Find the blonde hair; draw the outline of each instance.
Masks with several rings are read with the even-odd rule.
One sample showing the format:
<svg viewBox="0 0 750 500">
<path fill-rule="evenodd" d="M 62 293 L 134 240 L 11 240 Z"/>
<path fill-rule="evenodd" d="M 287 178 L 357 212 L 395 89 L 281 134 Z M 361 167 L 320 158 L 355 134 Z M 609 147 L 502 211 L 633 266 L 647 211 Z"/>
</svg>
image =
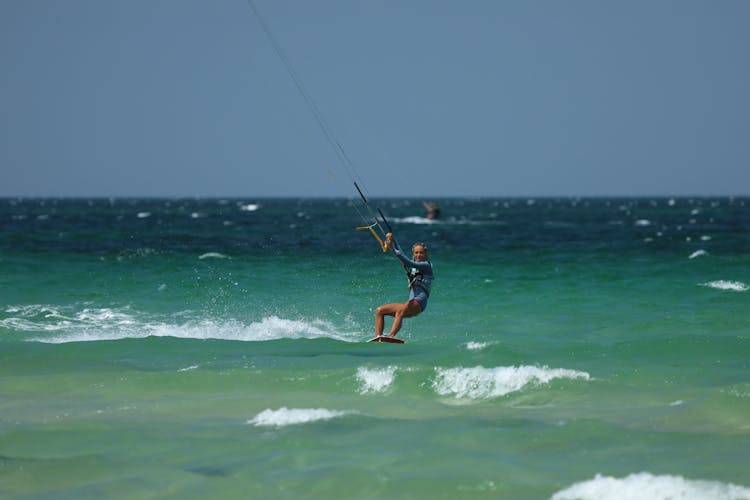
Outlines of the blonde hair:
<svg viewBox="0 0 750 500">
<path fill-rule="evenodd" d="M 415 247 L 420 246 L 424 248 L 425 252 L 427 252 L 429 251 L 427 246 L 425 243 L 421 242 L 417 242 L 412 245 L 412 252 L 413 252 Z"/>
</svg>

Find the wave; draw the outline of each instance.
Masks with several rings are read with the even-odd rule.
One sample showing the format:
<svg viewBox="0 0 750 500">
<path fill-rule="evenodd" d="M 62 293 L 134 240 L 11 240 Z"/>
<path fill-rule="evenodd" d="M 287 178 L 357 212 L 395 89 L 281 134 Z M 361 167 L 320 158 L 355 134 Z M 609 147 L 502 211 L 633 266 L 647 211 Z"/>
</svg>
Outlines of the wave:
<svg viewBox="0 0 750 500">
<path fill-rule="evenodd" d="M 208 258 L 221 259 L 230 259 L 230 257 L 226 255 L 216 252 L 208 252 L 198 256 L 199 260 L 210 259 Z"/>
<path fill-rule="evenodd" d="M 693 252 L 689 257 L 689 259 L 693 259 L 704 256 L 707 256 L 708 254 L 709 253 L 704 250 L 700 249 Z"/>
<path fill-rule="evenodd" d="M 395 223 L 409 224 L 436 225 L 466 225 L 470 226 L 501 225 L 507 225 L 507 222 L 496 220 L 480 220 L 458 219 L 453 218 L 445 219 L 429 219 L 425 217 L 415 216 L 410 216 L 406 217 L 400 217 L 392 218 L 391 221 Z"/>
<path fill-rule="evenodd" d="M 750 488 L 716 481 L 696 480 L 689 480 L 680 476 L 664 475 L 655 476 L 647 472 L 636 473 L 623 478 L 617 478 L 609 476 L 596 475 L 594 479 L 581 482 L 556 493 L 552 496 L 552 500 L 606 500 L 615 499 L 622 500 L 647 498 L 655 500 L 664 500 L 677 498 L 686 499 L 716 500 L 731 499 L 735 500 L 744 499 L 750 499 Z"/>
<path fill-rule="evenodd" d="M 356 378 L 360 384 L 360 394 L 375 393 L 382 393 L 392 386 L 395 380 L 395 375 L 397 368 L 394 366 L 389 366 L 385 368 L 376 369 L 363 367 L 359 367 L 356 374 Z"/>
<path fill-rule="evenodd" d="M 118 310 L 106 308 L 85 308 L 79 311 L 69 311 L 70 308 L 47 305 L 8 306 L 4 312 L 10 316 L 0 320 L 0 327 L 27 332 L 51 332 L 81 330 L 88 330 L 99 327 L 109 329 L 113 328 L 128 329 L 137 324 L 137 320 L 129 313 L 127 308 Z"/>
<path fill-rule="evenodd" d="M 304 424 L 312 422 L 328 420 L 344 416 L 355 412 L 352 411 L 331 410 L 322 408 L 314 409 L 290 409 L 283 407 L 277 410 L 266 409 L 245 423 L 258 426 L 286 427 L 284 426 Z"/>
<path fill-rule="evenodd" d="M 742 282 L 736 281 L 732 281 L 719 280 L 700 284 L 703 286 L 716 289 L 723 290 L 742 292 L 747 291 L 750 287 Z"/>
<path fill-rule="evenodd" d="M 265 341 L 285 339 L 307 339 L 328 338 L 348 342 L 358 342 L 361 336 L 360 332 L 340 332 L 332 323 L 322 320 L 298 320 L 281 318 L 273 315 L 251 323 L 245 323 L 237 320 L 189 319 L 180 323 L 172 322 L 172 318 L 183 316 L 187 313 L 176 313 L 166 320 L 162 317 L 132 311 L 129 307 L 117 308 L 86 308 L 78 310 L 71 306 L 27 305 L 7 307 L 4 312 L 8 316 L 0 320 L 0 327 L 34 335 L 28 340 L 46 343 L 59 343 L 116 340 L 131 338 L 168 337 L 205 340 L 210 339 L 241 341 Z"/>
<path fill-rule="evenodd" d="M 494 342 L 485 342 L 469 341 L 466 345 L 466 349 L 471 351 L 475 351 L 482 350 L 496 343 Z"/>
<path fill-rule="evenodd" d="M 436 368 L 437 375 L 432 386 L 439 395 L 452 395 L 457 398 L 480 399 L 487 399 L 501 396 L 518 391 L 530 384 L 544 384 L 559 378 L 590 380 L 589 373 L 566 369 L 532 366 L 517 366 L 486 368 L 478 366 L 469 368 L 462 367 L 454 368 Z"/>
<path fill-rule="evenodd" d="M 430 219 L 425 217 L 415 216 L 407 216 L 409 217 L 395 218 L 394 217 L 393 222 L 401 223 L 420 224 L 438 224 L 442 222 L 435 219 Z"/>
</svg>

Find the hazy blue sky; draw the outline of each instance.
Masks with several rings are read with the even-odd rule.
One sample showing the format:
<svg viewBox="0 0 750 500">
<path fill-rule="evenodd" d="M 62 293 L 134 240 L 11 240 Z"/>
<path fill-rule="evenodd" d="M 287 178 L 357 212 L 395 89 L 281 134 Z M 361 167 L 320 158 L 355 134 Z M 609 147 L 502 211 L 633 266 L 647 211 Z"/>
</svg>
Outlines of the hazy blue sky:
<svg viewBox="0 0 750 500">
<path fill-rule="evenodd" d="M 467 0 L 463 2 L 427 0 L 253 0 L 372 196 L 716 195 L 750 193 L 750 1 Z M 351 181 L 245 0 L 0 0 L 0 196 L 352 196 Z"/>
</svg>

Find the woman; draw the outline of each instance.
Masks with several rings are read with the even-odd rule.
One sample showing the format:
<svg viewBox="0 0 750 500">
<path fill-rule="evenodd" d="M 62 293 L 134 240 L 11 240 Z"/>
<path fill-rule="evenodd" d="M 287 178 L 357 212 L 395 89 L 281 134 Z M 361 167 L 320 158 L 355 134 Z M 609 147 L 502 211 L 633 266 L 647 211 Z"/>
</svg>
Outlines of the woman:
<svg viewBox="0 0 750 500">
<path fill-rule="evenodd" d="M 394 320 L 388 337 L 395 337 L 401 328 L 402 319 L 416 316 L 425 310 L 434 277 L 431 263 L 428 259 L 428 249 L 424 243 L 415 243 L 412 248 L 413 261 L 405 256 L 391 233 L 387 233 L 385 243 L 388 248 L 392 249 L 397 258 L 401 261 L 406 270 L 410 288 L 409 299 L 404 303 L 392 303 L 379 306 L 375 312 L 375 329 L 376 337 L 382 336 L 384 329 L 384 316 L 393 316 Z"/>
</svg>

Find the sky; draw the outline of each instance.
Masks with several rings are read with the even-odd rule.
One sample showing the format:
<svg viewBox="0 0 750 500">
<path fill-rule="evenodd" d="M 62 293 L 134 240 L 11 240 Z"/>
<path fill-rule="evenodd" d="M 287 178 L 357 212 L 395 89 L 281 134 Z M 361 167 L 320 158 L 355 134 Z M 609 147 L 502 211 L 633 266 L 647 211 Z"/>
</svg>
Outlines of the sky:
<svg viewBox="0 0 750 500">
<path fill-rule="evenodd" d="M 0 196 L 287 197 L 351 197 L 354 179 L 373 197 L 657 196 L 750 195 L 750 2 L 743 0 L 465 0 L 252 0 L 305 92 L 301 93 L 247 0 L 0 0 Z M 340 161 L 341 150 L 351 162 Z"/>
</svg>

